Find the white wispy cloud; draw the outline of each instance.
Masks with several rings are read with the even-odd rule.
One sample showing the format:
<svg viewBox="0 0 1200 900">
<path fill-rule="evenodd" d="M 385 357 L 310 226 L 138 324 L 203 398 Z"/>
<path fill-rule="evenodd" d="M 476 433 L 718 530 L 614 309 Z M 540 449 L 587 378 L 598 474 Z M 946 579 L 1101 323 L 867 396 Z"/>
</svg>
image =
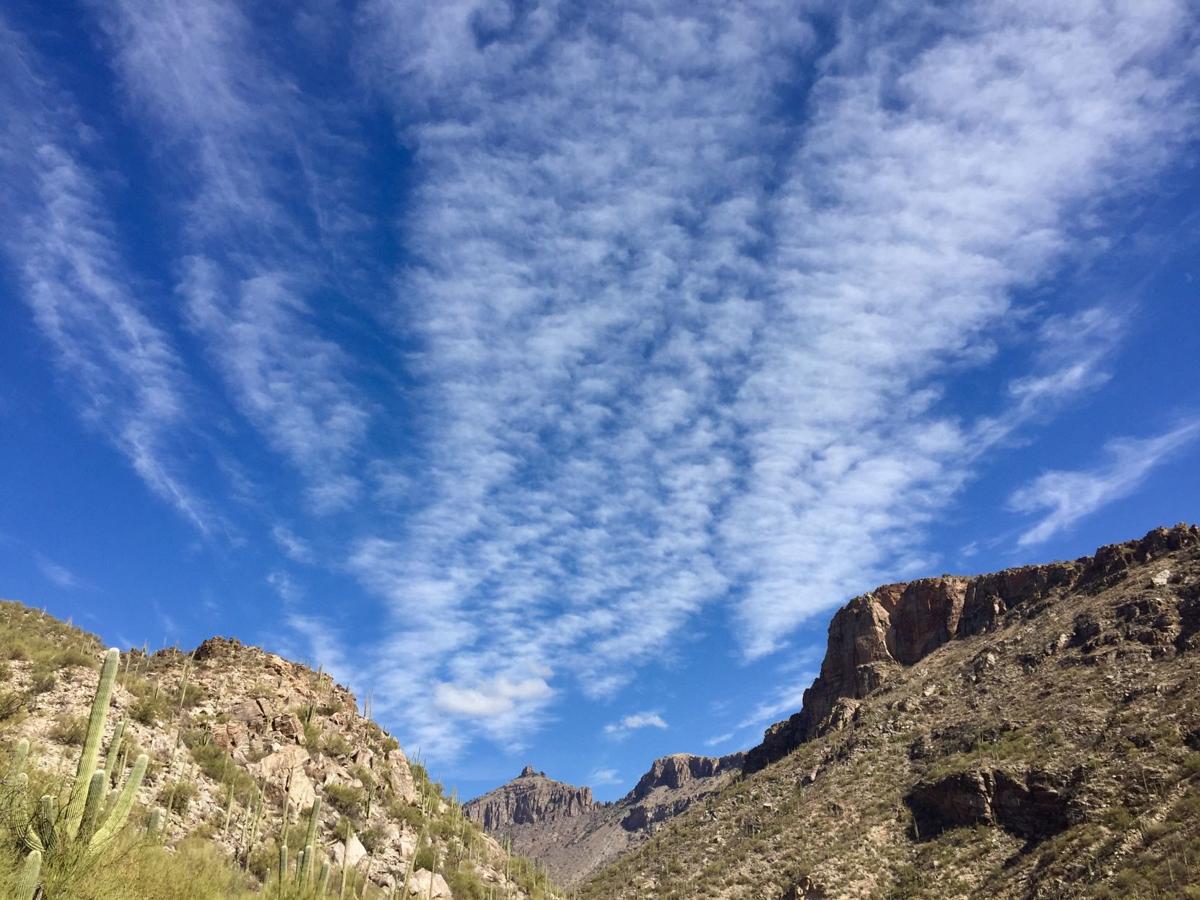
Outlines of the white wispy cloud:
<svg viewBox="0 0 1200 900">
<path fill-rule="evenodd" d="M 281 599 L 290 604 L 298 603 L 303 597 L 303 590 L 288 573 L 281 571 L 272 571 L 266 578 L 267 582 L 279 595 Z"/>
<path fill-rule="evenodd" d="M 346 685 L 362 685 L 364 680 L 364 674 L 359 666 L 353 663 L 343 641 L 329 621 L 316 616 L 290 611 L 285 614 L 284 621 L 287 627 L 304 638 L 311 652 L 303 657 L 314 661 L 320 668 L 329 673 L 338 683 Z"/>
<path fill-rule="evenodd" d="M 288 558 L 295 562 L 306 564 L 310 564 L 316 560 L 313 551 L 308 542 L 296 534 L 287 526 L 283 524 L 277 524 L 271 528 L 271 534 L 276 543 Z"/>
<path fill-rule="evenodd" d="M 542 678 L 531 678 L 518 682 L 512 682 L 503 677 L 499 677 L 479 687 L 466 688 L 453 684 L 445 683 L 436 685 L 433 699 L 435 704 L 446 713 L 463 715 L 478 719 L 493 719 L 510 716 L 522 704 L 547 700 L 554 693 Z"/>
<path fill-rule="evenodd" d="M 363 87 L 390 108 L 401 143 L 413 151 L 398 234 L 405 262 L 387 310 L 363 291 L 357 141 L 346 137 L 362 95 L 325 96 L 276 39 L 312 39 L 316 13 L 268 17 L 277 35 L 233 0 L 179 3 L 93 2 L 139 133 L 155 142 L 153 176 L 177 187 L 161 200 L 181 214 L 171 266 L 182 317 L 242 419 L 300 476 L 299 504 L 312 516 L 364 508 L 338 559 L 323 558 L 342 538 L 327 532 L 318 551 L 282 524 L 266 530 L 290 561 L 348 572 L 382 607 L 382 637 L 350 652 L 338 639 L 319 652 L 376 693 L 426 753 L 450 756 L 479 734 L 512 745 L 541 725 L 566 691 L 609 697 L 649 662 L 660 660 L 728 597 L 740 654 L 753 660 L 784 646 L 813 614 L 929 557 L 923 534 L 984 460 L 1042 418 L 1105 383 L 1127 308 L 1014 307 L 1013 293 L 1046 279 L 1088 246 L 1101 219 L 1093 205 L 1155 172 L 1194 126 L 1195 57 L 1186 2 L 907 5 L 850 11 L 819 41 L 803 10 L 787 2 L 567 5 L 452 2 L 414 6 L 367 0 L 358 6 L 351 54 Z M 21 266 L 39 326 L 78 385 L 87 418 L 120 449 L 152 488 L 205 528 L 210 516 L 180 476 L 189 394 L 164 310 L 151 315 L 124 267 L 100 190 L 60 121 L 22 114 L 7 122 L 1 157 L 36 194 L 4 241 Z M 956 375 L 1006 361 L 993 409 L 963 413 L 952 400 Z M 45 108 L 39 82 L 7 41 L 5 109 Z M 346 338 L 389 322 L 398 350 L 366 378 Z M 303 612 L 298 584 L 282 571 L 272 576 L 297 634 L 328 642 L 324 620 Z M 761 702 L 738 728 L 798 709 L 801 673 L 788 672 L 784 689 Z M 402 367 L 403 404 L 386 371 Z M 393 400 L 416 420 L 395 422 Z M 1075 511 L 1043 504 L 1059 520 Z"/>
<path fill-rule="evenodd" d="M 659 713 L 647 711 L 638 713 L 628 714 L 617 721 L 605 725 L 603 731 L 606 736 L 619 740 L 629 736 L 634 731 L 647 728 L 667 730 L 669 726 Z"/>
<path fill-rule="evenodd" d="M 72 383 L 70 393 L 88 426 L 112 442 L 150 489 L 205 533 L 220 522 L 186 482 L 181 461 L 188 455 L 179 437 L 186 430 L 187 382 L 168 331 L 157 325 L 131 281 L 97 175 L 85 160 L 79 136 L 88 130 L 70 101 L 50 86 L 28 44 L 0 19 L 0 101 L 7 135 L 0 143 L 0 161 L 5 189 L 2 209 L 9 224 L 2 245 L 18 274 L 38 329 L 54 351 L 57 364 Z"/>
<path fill-rule="evenodd" d="M 344 510 L 358 497 L 361 485 L 347 468 L 362 450 L 371 410 L 351 378 L 352 360 L 337 341 L 323 335 L 313 298 L 331 285 L 325 242 L 351 228 L 348 200 L 330 187 L 337 177 L 312 167 L 321 150 L 332 150 L 318 105 L 302 105 L 287 74 L 264 64 L 260 43 L 240 5 L 223 0 L 203 0 L 185 5 L 123 2 L 99 6 L 97 12 L 114 47 L 117 68 L 129 93 L 150 116 L 142 125 L 172 147 L 194 174 L 186 183 L 193 191 L 174 201 L 186 212 L 186 257 L 180 261 L 179 293 L 185 298 L 189 324 L 205 344 L 238 409 L 306 479 L 308 505 L 316 514 Z M 337 159 L 336 151 L 320 158 Z"/>
<path fill-rule="evenodd" d="M 610 768 L 599 768 L 592 771 L 587 778 L 587 785 L 595 787 L 615 785 L 621 784 L 623 780 L 620 776 L 617 770 Z"/>
<path fill-rule="evenodd" d="M 779 244 L 774 260 L 774 326 L 754 351 L 758 366 L 741 387 L 737 416 L 749 433 L 751 475 L 722 528 L 748 589 L 740 612 L 747 653 L 762 656 L 814 611 L 867 587 L 921 540 L 923 525 L 950 500 L 979 459 L 974 426 L 951 419 L 937 404 L 949 363 L 976 355 L 1011 310 L 1009 292 L 1049 274 L 1087 231 L 1077 209 L 1120 177 L 1142 177 L 1182 133 L 1170 110 L 1185 84 L 1160 63 L 1163 55 L 1192 53 L 1174 42 L 1185 8 L 1169 1 L 1134 9 L 1086 3 L 1046 11 L 988 4 L 963 6 L 964 20 L 913 56 L 899 47 L 848 42 L 811 97 L 815 114 L 780 197 Z M 1100 363 L 1086 356 L 1069 367 L 1018 382 L 1000 422 L 1030 419 L 1038 405 L 1096 385 Z"/>
<path fill-rule="evenodd" d="M 789 716 L 801 710 L 804 691 L 811 686 L 816 676 L 816 671 L 801 673 L 796 680 L 778 688 L 768 697 L 754 706 L 737 724 L 737 730 L 769 724 Z"/>
<path fill-rule="evenodd" d="M 85 582 L 79 576 L 63 565 L 39 553 L 34 553 L 34 560 L 39 570 L 45 578 L 60 588 L 68 590 L 75 590 L 86 586 Z"/>
<path fill-rule="evenodd" d="M 1191 422 L 1156 436 L 1144 438 L 1116 438 L 1104 445 L 1105 461 L 1091 468 L 1075 470 L 1053 470 L 1045 472 L 1011 495 L 1009 507 L 1019 513 L 1040 514 L 1043 518 L 1019 536 L 1018 545 L 1025 546 L 1041 543 L 1070 528 L 1074 523 L 1107 505 L 1132 494 L 1154 469 L 1166 462 L 1186 446 L 1200 438 L 1200 422 Z"/>
</svg>

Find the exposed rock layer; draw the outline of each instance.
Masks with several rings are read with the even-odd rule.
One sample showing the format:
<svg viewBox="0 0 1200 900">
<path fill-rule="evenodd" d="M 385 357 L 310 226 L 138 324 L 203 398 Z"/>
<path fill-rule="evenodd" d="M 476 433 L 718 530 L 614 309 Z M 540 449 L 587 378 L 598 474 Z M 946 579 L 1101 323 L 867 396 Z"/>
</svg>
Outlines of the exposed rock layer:
<svg viewBox="0 0 1200 900">
<path fill-rule="evenodd" d="M 746 754 L 745 770 L 752 773 L 792 752 L 797 746 L 845 723 L 854 713 L 858 701 L 880 687 L 901 666 L 912 666 L 943 645 L 995 629 L 1011 614 L 1072 591 L 1101 589 L 1128 568 L 1164 554 L 1200 544 L 1200 528 L 1182 525 L 1154 530 L 1139 540 L 1099 548 L 1095 555 L 1068 562 L 1019 567 L 975 577 L 945 576 L 883 586 L 853 599 L 834 615 L 829 627 L 827 649 L 818 678 L 804 694 L 802 709 L 790 718 L 768 728 L 761 743 Z"/>
</svg>

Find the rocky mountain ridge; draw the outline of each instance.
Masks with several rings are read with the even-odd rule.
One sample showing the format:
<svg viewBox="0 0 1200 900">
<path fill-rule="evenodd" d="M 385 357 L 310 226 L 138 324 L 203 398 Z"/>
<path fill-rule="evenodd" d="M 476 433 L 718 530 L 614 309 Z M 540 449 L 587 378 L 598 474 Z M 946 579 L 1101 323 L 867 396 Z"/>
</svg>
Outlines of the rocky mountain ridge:
<svg viewBox="0 0 1200 900">
<path fill-rule="evenodd" d="M 1200 527 L 1181 525 L 1153 530 L 1140 539 L 1102 547 L 1091 557 L 970 577 L 947 576 L 882 587 L 852 600 L 834 616 L 822 670 L 796 715 L 772 727 L 746 757 L 745 774 L 728 782 L 577 887 L 582 898 L 750 898 L 766 900 L 833 898 L 1115 898 L 1200 897 Z"/>
<path fill-rule="evenodd" d="M 789 719 L 769 727 L 761 744 L 748 751 L 745 769 L 754 772 L 795 749 L 799 745 L 843 724 L 854 712 L 858 701 L 879 688 L 898 667 L 912 666 L 951 640 L 962 640 L 997 628 L 1012 611 L 1036 612 L 1036 607 L 1072 591 L 1101 589 L 1131 567 L 1192 545 L 1196 539 L 1195 527 L 1179 526 L 1172 529 L 1156 529 L 1140 540 L 1099 548 L 1095 555 L 1068 562 L 1024 566 L 972 577 L 944 576 L 886 585 L 851 600 L 835 614 L 829 626 L 827 648 L 818 679 L 803 695 L 802 709 Z"/>
<path fill-rule="evenodd" d="M 527 765 L 517 778 L 465 804 L 466 815 L 483 826 L 488 833 L 508 842 L 515 852 L 539 860 L 557 882 L 570 887 L 606 863 L 644 842 L 664 823 L 688 809 L 694 803 L 722 786 L 742 769 L 742 753 L 717 758 L 681 753 L 658 758 L 626 796 L 614 802 L 596 803 L 590 789 L 556 781 Z"/>
<path fill-rule="evenodd" d="M 168 847 L 203 836 L 245 874 L 248 890 L 278 878 L 281 844 L 305 847 L 305 822 L 311 819 L 312 850 L 337 870 L 346 869 L 352 897 L 470 898 L 491 892 L 502 897 L 549 898 L 558 894 L 527 861 L 512 859 L 497 842 L 475 827 L 381 727 L 360 711 L 354 695 L 327 675 L 235 639 L 209 638 L 189 654 L 170 648 L 151 654 L 137 649 L 122 653 L 102 733 L 104 746 L 122 745 L 131 751 L 114 760 L 121 772 L 143 751 L 151 761 L 135 797 L 143 817 L 159 806 L 157 833 Z M 96 638 L 21 604 L 0 600 L 0 753 L 27 739 L 31 773 L 73 772 L 83 725 L 97 687 L 102 646 Z"/>
<path fill-rule="evenodd" d="M 464 807 L 467 815 L 491 834 L 515 825 L 534 825 L 559 819 L 586 815 L 596 807 L 590 787 L 577 787 L 549 779 L 544 772 L 535 772 L 531 766 L 526 766 L 518 777 L 501 788 L 468 803 Z"/>
</svg>

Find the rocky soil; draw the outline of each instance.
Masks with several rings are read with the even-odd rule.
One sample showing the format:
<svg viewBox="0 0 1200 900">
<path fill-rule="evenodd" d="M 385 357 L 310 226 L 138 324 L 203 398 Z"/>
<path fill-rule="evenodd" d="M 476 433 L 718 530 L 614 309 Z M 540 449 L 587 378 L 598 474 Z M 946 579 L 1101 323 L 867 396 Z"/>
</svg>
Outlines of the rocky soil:
<svg viewBox="0 0 1200 900">
<path fill-rule="evenodd" d="M 594 803 L 590 788 L 573 786 L 550 779 L 528 765 L 516 779 L 464 805 L 465 813 L 492 834 L 509 843 L 514 852 L 533 858 L 546 867 L 555 882 L 570 888 L 606 864 L 644 843 L 662 826 L 688 809 L 692 804 L 727 785 L 740 770 L 742 754 L 716 758 L 679 753 L 656 760 L 629 794 L 614 803 Z"/>
<path fill-rule="evenodd" d="M 833 618 L 822 672 L 794 717 L 771 728 L 745 760 L 746 773 L 705 797 L 580 887 L 581 898 L 935 898 L 1200 897 L 1200 528 L 1179 526 L 1153 531 L 1140 540 L 1104 547 L 1091 557 L 973 577 L 943 577 L 883 587 L 853 600 Z"/>
</svg>

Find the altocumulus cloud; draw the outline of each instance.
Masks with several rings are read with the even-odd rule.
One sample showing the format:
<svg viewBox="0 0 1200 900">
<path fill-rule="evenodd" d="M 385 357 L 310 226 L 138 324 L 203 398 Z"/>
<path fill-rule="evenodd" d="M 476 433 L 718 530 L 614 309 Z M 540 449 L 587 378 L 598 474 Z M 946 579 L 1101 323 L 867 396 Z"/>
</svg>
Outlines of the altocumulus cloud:
<svg viewBox="0 0 1200 900">
<path fill-rule="evenodd" d="M 91 3 L 138 134 L 162 147 L 153 174 L 174 188 L 165 304 L 152 305 L 134 288 L 118 228 L 105 215 L 104 183 L 81 143 L 82 116 L 41 78 L 28 47 L 4 29 L 5 182 L 29 185 L 4 201 L 21 228 L 4 235 L 38 325 L 77 391 L 81 414 L 127 458 L 151 489 L 209 534 L 222 498 L 201 496 L 188 472 L 215 459 L 283 557 L 271 576 L 292 631 L 404 721 L 406 742 L 447 758 L 479 734 L 513 747 L 547 721 L 564 693 L 609 698 L 707 617 L 730 621 L 737 653 L 751 661 L 783 648 L 810 617 L 927 554 L 925 529 L 1008 438 L 1103 384 L 1119 333 L 1112 310 L 1016 306 L 1014 292 L 1055 275 L 1096 237 L 1097 203 L 1159 171 L 1195 126 L 1193 13 L 1183 1 L 858 5 L 831 24 L 775 0 L 646 4 L 358 3 L 348 23 L 340 5 L 308 5 L 301 20 L 223 0 L 172 3 Z M 403 250 L 402 266 L 364 262 L 379 186 L 360 165 L 379 137 L 355 130 L 382 107 L 412 163 L 403 171 L 404 210 L 384 224 Z M 1142 478 L 1126 445 L 1112 445 L 1108 464 L 1081 474 L 1094 500 L 1062 501 L 1066 473 L 1050 473 L 1014 498 L 1014 507 L 1047 515 L 1024 539 L 1035 542 Z M 332 628 L 287 565 L 351 577 L 383 614 L 370 636 Z M 226 443 L 243 429 L 296 480 L 292 495 L 266 497 Z M 990 408 L 957 409 L 949 400 L 958 373 L 989 368 L 1003 383 Z M 802 675 L 788 671 L 754 716 L 783 715 L 799 701 Z M 315 78 L 304 68 L 316 24 L 345 42 Z M 656 712 L 612 722 L 609 735 L 666 726 Z M 1015 339 L 1033 337 L 1037 350 L 1014 352 Z"/>
<path fill-rule="evenodd" d="M 772 652 L 812 613 L 870 585 L 881 571 L 920 548 L 923 526 L 944 507 L 999 437 L 1101 382 L 1105 341 L 1074 347 L 1051 327 L 1042 336 L 1066 351 L 1012 382 L 1005 403 L 974 423 L 938 405 L 952 372 L 989 357 L 996 327 L 1012 320 L 1011 290 L 1049 274 L 1087 237 L 1080 206 L 1119 179 L 1152 171 L 1187 129 L 1173 111 L 1184 88 L 1181 3 L 1041 8 L 987 3 L 879 12 L 843 21 L 836 49 L 815 62 L 813 33 L 788 4 L 691 4 L 656 15 L 621 5 L 570 18 L 554 4 L 487 16 L 473 4 L 445 4 L 399 14 L 387 3 L 370 8 L 376 42 L 362 63 L 367 80 L 392 98 L 398 128 L 416 144 L 420 176 L 406 235 L 420 258 L 399 291 L 397 316 L 421 335 L 428 350 L 419 361 L 436 455 L 427 506 L 389 556 L 401 589 L 388 591 L 403 622 L 432 599 L 462 637 L 456 669 L 471 687 L 488 671 L 522 672 L 535 658 L 597 696 L 613 691 L 696 615 L 735 587 L 741 648 L 751 659 Z M 783 98 L 798 65 L 815 71 L 802 116 Z M 488 621 L 457 625 L 462 609 L 489 609 Z M 1100 330 L 1101 311 L 1080 319 Z"/>
</svg>

